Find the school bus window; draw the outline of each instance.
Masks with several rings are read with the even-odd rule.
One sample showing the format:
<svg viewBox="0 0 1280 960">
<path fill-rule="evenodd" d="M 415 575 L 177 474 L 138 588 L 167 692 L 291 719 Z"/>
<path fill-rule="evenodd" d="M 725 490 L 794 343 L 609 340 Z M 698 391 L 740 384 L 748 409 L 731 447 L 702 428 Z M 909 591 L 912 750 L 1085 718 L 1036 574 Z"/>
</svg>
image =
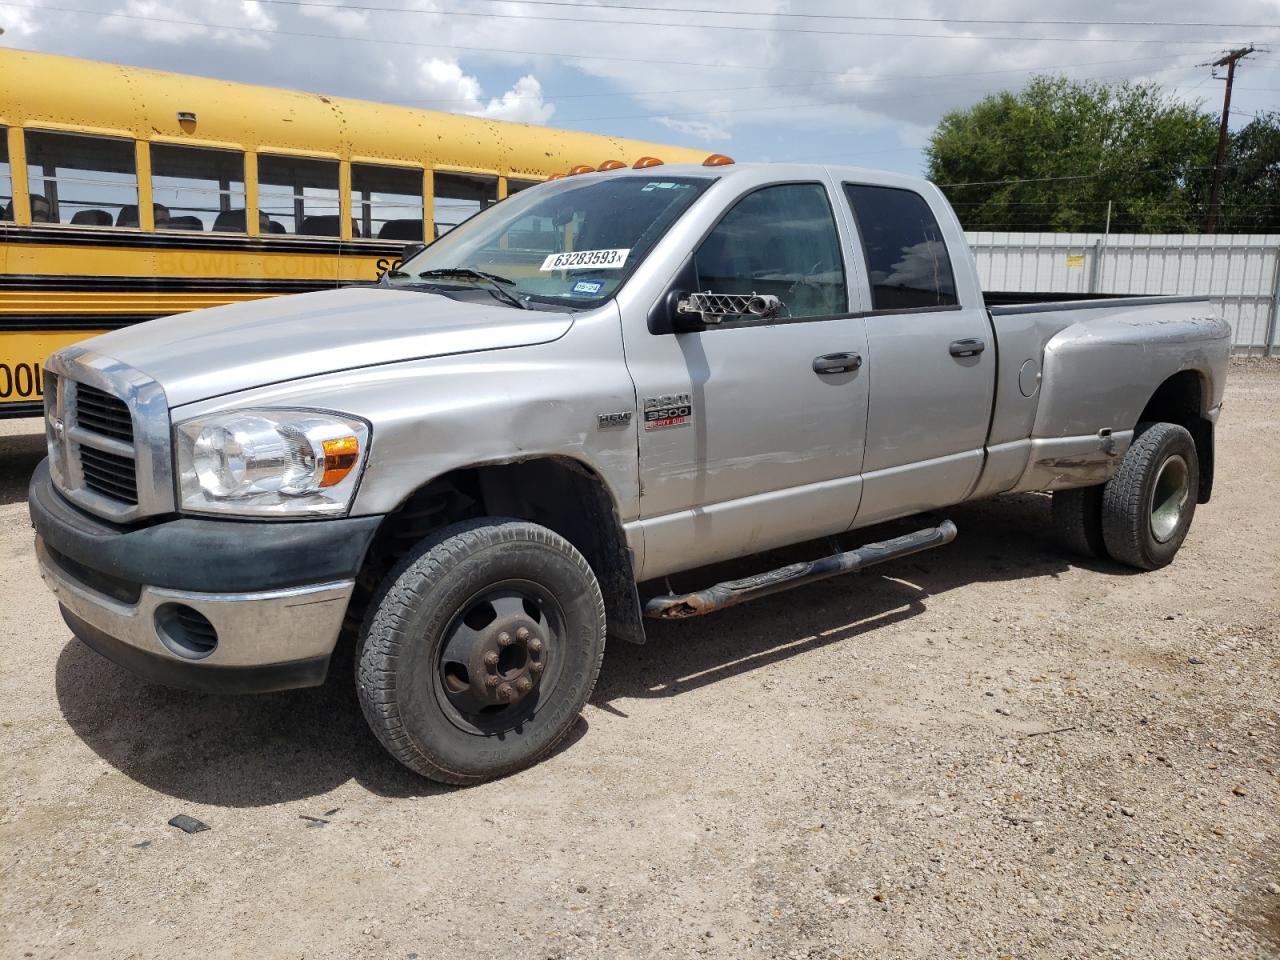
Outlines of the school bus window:
<svg viewBox="0 0 1280 960">
<path fill-rule="evenodd" d="M 434 174 L 434 218 L 438 237 L 481 210 L 497 201 L 497 178 L 493 177 L 438 173 Z"/>
<path fill-rule="evenodd" d="M 337 161 L 265 155 L 259 155 L 259 208 L 268 220 L 265 232 L 314 236 L 339 236 L 339 166 Z"/>
<path fill-rule="evenodd" d="M 133 142 L 121 139 L 44 132 L 27 130 L 25 134 L 31 214 L 34 223 L 57 223 L 87 226 L 111 226 L 134 227 L 138 226 L 137 189 Z"/>
<path fill-rule="evenodd" d="M 421 170 L 360 164 L 352 164 L 352 210 L 358 228 L 352 231 L 354 237 L 412 241 L 422 241 L 424 211 L 422 190 L 423 176 Z"/>
<path fill-rule="evenodd" d="M 7 131 L 5 127 L 0 127 L 0 220 L 11 221 L 15 219 L 12 192 L 12 178 L 8 154 Z"/>
<path fill-rule="evenodd" d="M 245 232 L 244 155 L 232 151 L 154 144 L 151 148 L 152 188 L 157 209 L 157 229 L 202 231 L 211 230 Z M 159 208 L 163 208 L 167 216 L 159 217 Z"/>
<path fill-rule="evenodd" d="M 529 180 L 518 180 L 509 178 L 507 192 L 509 196 L 521 191 L 537 185 L 543 181 Z"/>
</svg>

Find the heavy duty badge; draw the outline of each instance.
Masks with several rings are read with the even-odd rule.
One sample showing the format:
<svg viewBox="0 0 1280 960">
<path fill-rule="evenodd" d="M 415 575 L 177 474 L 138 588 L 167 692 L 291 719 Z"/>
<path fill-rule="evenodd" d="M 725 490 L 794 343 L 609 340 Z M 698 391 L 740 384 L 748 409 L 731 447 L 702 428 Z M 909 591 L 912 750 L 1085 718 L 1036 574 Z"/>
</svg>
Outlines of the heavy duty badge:
<svg viewBox="0 0 1280 960">
<path fill-rule="evenodd" d="M 691 422 L 692 418 L 691 398 L 689 394 L 683 393 L 648 398 L 644 399 L 644 429 L 650 430 L 681 426 Z"/>
</svg>

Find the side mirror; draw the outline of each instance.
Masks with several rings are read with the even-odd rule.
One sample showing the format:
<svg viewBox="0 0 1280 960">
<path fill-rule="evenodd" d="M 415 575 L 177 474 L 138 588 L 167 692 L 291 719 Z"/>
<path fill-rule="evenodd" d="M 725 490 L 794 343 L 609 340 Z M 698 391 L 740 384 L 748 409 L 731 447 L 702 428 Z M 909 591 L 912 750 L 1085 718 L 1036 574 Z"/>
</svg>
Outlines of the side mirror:
<svg viewBox="0 0 1280 960">
<path fill-rule="evenodd" d="M 426 248 L 426 244 L 420 242 L 405 244 L 402 253 L 402 260 L 407 261 L 421 252 Z"/>
<path fill-rule="evenodd" d="M 777 296 L 765 294 L 718 294 L 711 292 L 688 293 L 677 300 L 675 311 L 677 316 L 697 316 L 704 324 L 717 324 L 726 318 L 735 318 L 739 317 L 769 319 L 778 315 L 785 305 Z"/>
</svg>

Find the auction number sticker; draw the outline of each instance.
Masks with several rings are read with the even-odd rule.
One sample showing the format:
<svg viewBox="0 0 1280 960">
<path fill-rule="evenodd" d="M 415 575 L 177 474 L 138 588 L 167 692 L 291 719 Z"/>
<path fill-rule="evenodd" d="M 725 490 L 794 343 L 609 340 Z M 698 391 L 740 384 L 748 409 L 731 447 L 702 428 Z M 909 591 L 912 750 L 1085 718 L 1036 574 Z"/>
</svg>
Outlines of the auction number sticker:
<svg viewBox="0 0 1280 960">
<path fill-rule="evenodd" d="M 587 269 L 619 269 L 625 264 L 631 248 L 619 249 L 586 250 L 547 255 L 539 270 L 544 271 Z"/>
</svg>

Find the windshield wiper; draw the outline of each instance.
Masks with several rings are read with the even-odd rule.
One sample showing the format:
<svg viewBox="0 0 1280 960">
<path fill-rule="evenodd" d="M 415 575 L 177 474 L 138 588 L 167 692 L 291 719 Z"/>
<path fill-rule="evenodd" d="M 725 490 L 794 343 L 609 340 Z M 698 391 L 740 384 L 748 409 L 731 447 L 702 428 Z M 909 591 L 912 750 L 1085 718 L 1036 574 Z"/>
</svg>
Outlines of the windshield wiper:
<svg viewBox="0 0 1280 960">
<path fill-rule="evenodd" d="M 469 268 L 442 268 L 423 271 L 417 275 L 421 279 L 429 279 L 433 278 L 446 279 L 454 278 L 461 279 L 478 279 L 486 281 L 492 291 L 502 299 L 520 309 L 529 309 L 527 305 L 514 295 L 505 289 L 502 285 L 515 285 L 515 281 L 499 275 Z"/>
</svg>

